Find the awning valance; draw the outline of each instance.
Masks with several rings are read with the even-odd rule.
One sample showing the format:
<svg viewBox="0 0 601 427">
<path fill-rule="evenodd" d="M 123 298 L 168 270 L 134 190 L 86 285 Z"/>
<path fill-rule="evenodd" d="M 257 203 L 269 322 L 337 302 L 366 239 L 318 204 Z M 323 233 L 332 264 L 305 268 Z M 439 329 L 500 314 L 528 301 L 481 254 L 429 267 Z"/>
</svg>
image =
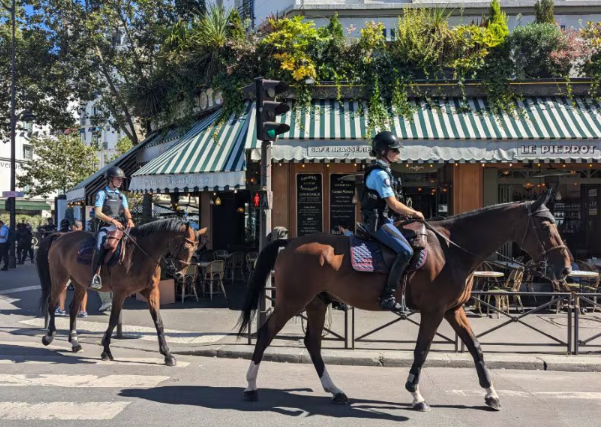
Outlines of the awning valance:
<svg viewBox="0 0 601 427">
<path fill-rule="evenodd" d="M 221 190 L 243 188 L 245 183 L 245 167 L 246 163 L 245 144 L 251 107 L 249 103 L 245 108 L 245 113 L 239 116 L 233 115 L 223 124 L 217 124 L 218 112 L 214 113 L 213 120 L 210 125 L 193 137 L 181 142 L 144 166 L 133 175 L 130 190 L 140 192 L 167 192 L 188 191 Z"/>
<path fill-rule="evenodd" d="M 20 199 L 16 199 L 16 211 L 49 211 L 53 208 L 47 201 L 43 200 L 34 200 Z M 2 198 L 0 201 L 0 206 L 4 207 L 4 202 L 5 204 L 6 199 Z"/>
</svg>

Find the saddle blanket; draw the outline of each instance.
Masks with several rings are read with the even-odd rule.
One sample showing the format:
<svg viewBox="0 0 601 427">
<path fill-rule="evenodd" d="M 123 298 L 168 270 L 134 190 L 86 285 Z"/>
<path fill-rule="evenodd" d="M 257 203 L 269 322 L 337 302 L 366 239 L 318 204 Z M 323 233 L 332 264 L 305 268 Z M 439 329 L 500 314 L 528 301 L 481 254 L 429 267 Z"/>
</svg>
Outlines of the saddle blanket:
<svg viewBox="0 0 601 427">
<path fill-rule="evenodd" d="M 389 269 L 385 262 L 380 243 L 374 240 L 365 240 L 361 239 L 355 235 L 350 236 L 351 254 L 351 261 L 353 269 L 360 272 L 369 272 L 388 273 Z M 420 257 L 415 268 L 417 270 L 421 269 L 424 266 L 427 259 L 427 248 L 421 251 Z"/>
<path fill-rule="evenodd" d="M 96 239 L 93 237 L 91 237 L 83 243 L 80 248 L 77 254 L 77 263 L 85 265 L 91 265 L 93 254 L 96 244 Z M 106 265 L 110 267 L 114 266 L 119 262 L 122 244 L 120 241 L 118 247 Z"/>
</svg>

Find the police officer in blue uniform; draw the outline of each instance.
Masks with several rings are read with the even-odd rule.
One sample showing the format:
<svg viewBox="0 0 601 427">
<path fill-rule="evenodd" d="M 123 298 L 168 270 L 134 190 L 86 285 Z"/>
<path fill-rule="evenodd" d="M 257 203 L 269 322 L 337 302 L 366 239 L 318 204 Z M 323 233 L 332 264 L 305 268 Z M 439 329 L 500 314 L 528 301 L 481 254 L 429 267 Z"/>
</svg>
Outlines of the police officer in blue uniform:
<svg viewBox="0 0 601 427">
<path fill-rule="evenodd" d="M 107 186 L 102 190 L 97 193 L 95 201 L 95 217 L 100 223 L 97 235 L 97 242 L 92 264 L 92 271 L 94 275 L 89 286 L 96 291 L 102 289 L 102 283 L 100 275 L 102 260 L 104 257 L 104 241 L 108 233 L 117 229 L 123 230 L 125 228 L 122 222 L 123 217 L 126 221 L 126 228 L 131 228 L 135 226 L 129 208 L 127 198 L 119 190 L 125 178 L 124 171 L 118 167 L 111 167 L 105 174 L 107 181 Z"/>
<path fill-rule="evenodd" d="M 389 210 L 404 216 L 410 216 L 420 220 L 424 219 L 423 214 L 410 208 L 397 200 L 398 193 L 395 188 L 390 164 L 397 161 L 402 146 L 395 135 L 388 131 L 384 131 L 377 134 L 373 140 L 370 155 L 376 158 L 367 169 L 364 176 L 365 187 L 361 202 L 361 208 L 365 224 L 374 237 L 397 253 L 397 256 L 392 266 L 387 283 L 381 295 L 380 304 L 380 309 L 401 312 L 406 312 L 406 307 L 396 301 L 394 294 L 398 284 L 413 255 L 413 251 L 410 245 L 398 229 L 393 225 L 393 221 L 389 216 Z"/>
</svg>

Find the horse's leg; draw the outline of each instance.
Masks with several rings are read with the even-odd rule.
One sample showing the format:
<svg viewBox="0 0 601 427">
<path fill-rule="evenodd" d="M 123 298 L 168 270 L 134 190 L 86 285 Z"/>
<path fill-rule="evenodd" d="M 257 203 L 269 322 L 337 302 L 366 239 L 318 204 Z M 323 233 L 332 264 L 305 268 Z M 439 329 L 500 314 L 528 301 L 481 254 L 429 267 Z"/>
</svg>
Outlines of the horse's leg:
<svg viewBox="0 0 601 427">
<path fill-rule="evenodd" d="M 255 348 L 247 374 L 248 385 L 244 392 L 244 396 L 245 400 L 252 401 L 258 400 L 258 394 L 256 380 L 258 375 L 259 365 L 262 359 L 264 352 L 277 334 L 292 317 L 300 312 L 306 303 L 306 302 L 301 303 L 300 307 L 292 307 L 287 305 L 288 301 L 284 301 L 281 296 L 276 302 L 275 309 L 266 321 L 257 332 L 257 340 Z"/>
<path fill-rule="evenodd" d="M 325 317 L 327 310 L 327 304 L 319 298 L 315 298 L 306 308 L 308 320 L 304 342 L 321 382 L 324 391 L 331 393 L 333 396 L 332 402 L 336 404 L 346 404 L 350 401 L 343 391 L 336 387 L 329 375 L 322 358 L 321 353 L 322 332 L 324 327 Z"/>
<path fill-rule="evenodd" d="M 434 312 L 424 313 L 422 311 L 418 337 L 414 353 L 414 361 L 411 367 L 410 372 L 405 387 L 413 396 L 413 400 L 412 405 L 413 409 L 423 412 L 427 412 L 431 409 L 419 391 L 419 381 L 422 367 L 426 360 L 432 341 L 439 326 L 443 318 L 443 313 Z"/>
<path fill-rule="evenodd" d="M 72 352 L 79 352 L 83 350 L 77 339 L 76 322 L 77 316 L 81 307 L 81 304 L 86 294 L 86 290 L 79 284 L 72 281 L 74 292 L 73 299 L 70 305 L 70 320 L 69 341 L 72 345 Z"/>
<path fill-rule="evenodd" d="M 118 322 L 119 318 L 124 302 L 126 296 L 125 293 L 120 290 L 116 291 L 113 291 L 112 309 L 109 321 L 109 324 L 102 341 L 102 345 L 105 346 L 100 358 L 104 361 L 114 361 L 110 348 L 111 339 L 113 331 Z"/>
<path fill-rule="evenodd" d="M 467 347 L 474 360 L 481 387 L 486 389 L 485 403 L 494 410 L 501 410 L 500 400 L 494 388 L 487 369 L 485 365 L 482 351 L 479 343 L 472 330 L 462 305 L 456 309 L 449 311 L 444 315 L 446 319 Z"/>
<path fill-rule="evenodd" d="M 49 300 L 47 308 L 49 316 L 48 332 L 42 339 L 42 343 L 46 346 L 52 343 L 56 335 L 55 314 L 55 310 L 58 303 L 61 292 L 67 286 L 68 278 L 65 273 L 61 271 L 62 272 L 54 272 L 54 276 L 51 280 L 51 288 Z M 65 277 L 58 277 L 59 274 L 63 274 Z"/>
<path fill-rule="evenodd" d="M 160 295 L 158 285 L 158 283 L 154 283 L 152 288 L 146 289 L 140 292 L 147 300 L 150 313 L 154 322 L 157 332 L 160 352 L 165 358 L 165 364 L 168 366 L 176 366 L 176 360 L 170 352 L 165 338 L 163 322 L 160 313 Z"/>
</svg>

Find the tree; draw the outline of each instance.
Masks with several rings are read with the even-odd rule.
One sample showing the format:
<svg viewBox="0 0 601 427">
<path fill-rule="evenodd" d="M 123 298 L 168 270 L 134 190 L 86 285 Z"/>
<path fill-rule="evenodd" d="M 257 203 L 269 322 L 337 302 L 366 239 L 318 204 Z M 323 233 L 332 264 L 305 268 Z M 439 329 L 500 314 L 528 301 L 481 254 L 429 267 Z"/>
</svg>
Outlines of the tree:
<svg viewBox="0 0 601 427">
<path fill-rule="evenodd" d="M 27 109 L 35 115 L 37 124 L 48 125 L 52 128 L 63 130 L 73 125 L 74 119 L 69 105 L 74 99 L 69 68 L 65 64 L 61 51 L 55 48 L 55 41 L 51 32 L 39 24 L 39 20 L 23 15 L 23 8 L 17 6 L 17 18 L 15 40 L 16 52 L 15 56 L 16 72 L 16 113 Z M 8 142 L 10 134 L 10 122 L 11 72 L 11 58 L 12 24 L 8 13 L 0 6 L 0 77 L 0 105 L 4 106 L 0 110 L 0 142 Z"/>
<path fill-rule="evenodd" d="M 119 139 L 115 146 L 115 151 L 114 155 L 110 158 L 109 157 L 108 162 L 111 162 L 121 156 L 128 151 L 133 147 L 133 144 L 130 139 L 126 136 Z"/>
<path fill-rule="evenodd" d="M 553 0 L 538 0 L 535 4 L 535 23 L 544 23 L 553 24 L 555 23 L 554 12 L 554 4 Z"/>
<path fill-rule="evenodd" d="M 489 16 L 486 25 L 489 33 L 493 39 L 497 44 L 501 44 L 510 34 L 509 29 L 507 23 L 507 18 L 506 13 L 502 11 L 501 7 L 500 0 L 493 0 L 490 5 L 489 10 Z"/>
<path fill-rule="evenodd" d="M 64 194 L 70 189 L 94 173 L 97 159 L 93 148 L 86 146 L 77 133 L 72 133 L 55 137 L 37 137 L 30 140 L 33 150 L 34 160 L 23 164 L 23 174 L 17 177 L 19 187 L 30 187 L 29 194 L 33 196 L 48 196 L 52 193 L 57 192 Z"/>
</svg>

